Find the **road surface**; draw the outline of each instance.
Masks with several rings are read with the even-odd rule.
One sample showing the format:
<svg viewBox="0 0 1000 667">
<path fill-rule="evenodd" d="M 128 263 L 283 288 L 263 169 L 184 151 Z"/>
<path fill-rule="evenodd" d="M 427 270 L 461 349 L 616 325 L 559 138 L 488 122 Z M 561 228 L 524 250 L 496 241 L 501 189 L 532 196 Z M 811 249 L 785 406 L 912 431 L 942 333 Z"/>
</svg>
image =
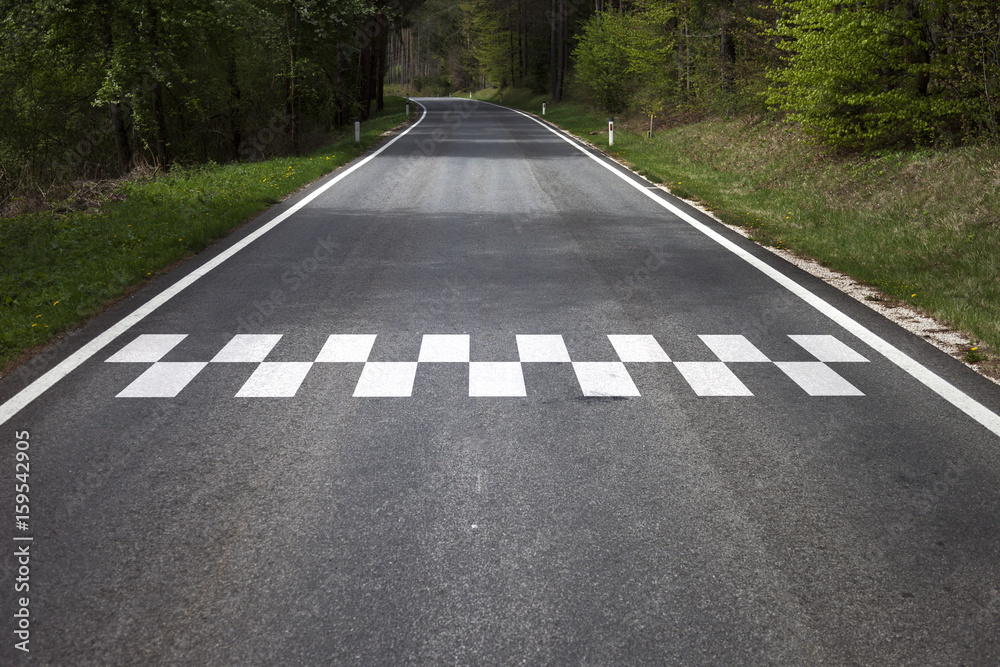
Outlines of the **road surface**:
<svg viewBox="0 0 1000 667">
<path fill-rule="evenodd" d="M 2 576 L 3 662 L 26 657 L 39 664 L 998 664 L 1000 654 L 1000 388 L 859 304 L 526 115 L 481 102 L 428 99 L 421 120 L 366 161 L 331 175 L 98 317 L 38 360 L 0 381 L 6 550 Z M 30 460 L 29 514 L 19 530 L 15 517 L 18 451 Z"/>
</svg>

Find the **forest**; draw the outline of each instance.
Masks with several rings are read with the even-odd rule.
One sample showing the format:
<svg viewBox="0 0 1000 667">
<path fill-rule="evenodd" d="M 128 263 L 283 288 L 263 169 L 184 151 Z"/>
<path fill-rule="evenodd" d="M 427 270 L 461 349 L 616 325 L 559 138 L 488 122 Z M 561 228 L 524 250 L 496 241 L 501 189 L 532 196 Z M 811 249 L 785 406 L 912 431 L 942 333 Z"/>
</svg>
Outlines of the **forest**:
<svg viewBox="0 0 1000 667">
<path fill-rule="evenodd" d="M 845 151 L 997 142 L 1000 137 L 1000 3 L 990 0 L 388 0 L 3 0 L 0 122 L 0 216 L 15 215 L 52 192 L 86 180 L 121 178 L 137 170 L 167 171 L 174 164 L 243 162 L 313 150 L 353 118 L 365 119 L 384 105 L 384 93 L 440 95 L 488 88 L 526 88 L 557 101 L 572 95 L 609 114 L 641 114 L 679 123 L 708 116 L 770 114 L 797 125 L 817 142 Z"/>
</svg>

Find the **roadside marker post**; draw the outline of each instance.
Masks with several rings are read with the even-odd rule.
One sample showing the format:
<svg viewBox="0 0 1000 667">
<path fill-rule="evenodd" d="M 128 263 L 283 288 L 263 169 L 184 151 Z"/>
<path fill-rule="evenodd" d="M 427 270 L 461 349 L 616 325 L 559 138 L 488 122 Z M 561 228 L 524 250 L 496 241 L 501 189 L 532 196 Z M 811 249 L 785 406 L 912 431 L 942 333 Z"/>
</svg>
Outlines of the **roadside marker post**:
<svg viewBox="0 0 1000 667">
<path fill-rule="evenodd" d="M 545 116 L 546 114 L 546 104 L 547 103 L 543 102 L 542 107 L 542 115 Z"/>
<path fill-rule="evenodd" d="M 610 116 L 608 120 L 609 124 L 609 146 L 614 146 L 614 118 Z"/>
<path fill-rule="evenodd" d="M 355 116 L 354 121 L 355 135 L 355 139 L 356 143 L 360 143 L 361 139 L 360 132 L 360 118 Z"/>
</svg>

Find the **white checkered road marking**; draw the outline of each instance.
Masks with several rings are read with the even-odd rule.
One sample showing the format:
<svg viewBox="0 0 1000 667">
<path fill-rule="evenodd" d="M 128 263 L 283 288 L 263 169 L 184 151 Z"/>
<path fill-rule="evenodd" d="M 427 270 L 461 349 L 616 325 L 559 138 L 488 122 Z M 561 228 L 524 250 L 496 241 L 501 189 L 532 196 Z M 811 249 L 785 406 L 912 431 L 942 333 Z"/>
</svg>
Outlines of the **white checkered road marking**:
<svg viewBox="0 0 1000 667">
<path fill-rule="evenodd" d="M 466 335 L 423 335 L 421 347 L 418 358 L 418 362 L 463 362 L 468 363 L 470 359 L 470 337 Z"/>
<path fill-rule="evenodd" d="M 275 345 L 280 341 L 281 335 L 257 335 L 241 334 L 235 336 L 210 362 L 254 363 L 259 363 L 264 361 Z"/>
<path fill-rule="evenodd" d="M 864 357 L 831 335 L 794 335 L 789 337 L 816 359 L 812 361 L 773 362 L 743 335 L 703 335 L 699 337 L 717 361 L 673 361 L 652 335 L 608 335 L 608 339 L 619 359 L 615 361 L 573 362 L 562 335 L 516 335 L 518 362 L 483 362 L 470 360 L 470 335 L 432 334 L 423 335 L 417 361 L 369 361 L 377 334 L 331 334 L 312 361 L 267 361 L 282 334 L 236 335 L 209 361 L 164 361 L 187 336 L 182 334 L 159 335 L 142 334 L 105 361 L 109 362 L 153 364 L 116 396 L 124 398 L 169 398 L 177 396 L 209 363 L 252 363 L 257 365 L 235 396 L 239 398 L 266 398 L 295 397 L 315 363 L 361 366 L 353 397 L 411 397 L 419 367 L 425 364 L 463 364 L 468 370 L 468 396 L 473 397 L 527 397 L 523 364 L 570 364 L 584 397 L 636 397 L 641 395 L 626 364 L 648 364 L 673 365 L 697 397 L 747 397 L 753 395 L 729 364 L 771 363 L 809 396 L 864 396 L 861 392 L 827 364 L 868 362 Z"/>
<path fill-rule="evenodd" d="M 520 361 L 532 363 L 544 363 L 571 362 L 569 354 L 561 335 L 517 335 L 516 339 Z"/>
<path fill-rule="evenodd" d="M 700 339 L 711 349 L 722 362 L 769 362 L 770 360 L 742 335 L 699 335 Z"/>
<path fill-rule="evenodd" d="M 238 392 L 235 397 L 294 397 L 312 366 L 311 362 L 262 362 Z"/>
<path fill-rule="evenodd" d="M 811 396 L 863 396 L 863 393 L 838 374 L 832 368 L 821 362 L 776 362 L 776 366 Z"/>
<path fill-rule="evenodd" d="M 377 336 L 373 335 L 330 335 L 316 358 L 315 362 L 359 362 L 363 363 L 367 361 Z"/>
<path fill-rule="evenodd" d="M 469 366 L 469 397 L 526 397 L 526 390 L 521 362 L 472 362 Z"/>
<path fill-rule="evenodd" d="M 411 396 L 417 370 L 418 364 L 406 362 L 367 362 L 364 367 L 353 394 L 354 397 L 407 397 Z"/>
<path fill-rule="evenodd" d="M 652 335 L 609 335 L 608 338 L 622 362 L 671 362 L 670 358 L 663 350 Z"/>
<path fill-rule="evenodd" d="M 110 362 L 126 362 L 130 363 L 157 362 L 188 336 L 186 334 L 170 335 L 145 334 L 139 336 L 131 343 L 127 345 L 114 355 L 105 361 Z"/>
<path fill-rule="evenodd" d="M 753 394 L 723 362 L 678 362 L 674 365 L 698 396 L 752 396 Z"/>
<path fill-rule="evenodd" d="M 828 335 L 791 335 L 789 337 L 815 357 L 821 362 L 867 362 L 868 360 L 832 336 Z"/>
<path fill-rule="evenodd" d="M 173 398 L 207 366 L 207 362 L 156 362 L 126 388 L 117 395 L 118 398 Z"/>
<path fill-rule="evenodd" d="M 573 367 L 584 396 L 593 397 L 616 397 L 641 396 L 623 362 L 573 362 Z"/>
</svg>

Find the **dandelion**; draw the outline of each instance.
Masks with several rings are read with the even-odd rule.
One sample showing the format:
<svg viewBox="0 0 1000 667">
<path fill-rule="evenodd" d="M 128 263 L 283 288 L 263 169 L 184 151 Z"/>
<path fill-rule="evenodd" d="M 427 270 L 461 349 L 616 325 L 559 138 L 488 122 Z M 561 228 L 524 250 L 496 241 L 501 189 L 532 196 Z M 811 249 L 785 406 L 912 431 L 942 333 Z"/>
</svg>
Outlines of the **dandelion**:
<svg viewBox="0 0 1000 667">
<path fill-rule="evenodd" d="M 911 293 L 911 298 L 916 296 L 916 293 L 912 294 Z"/>
<path fill-rule="evenodd" d="M 36 316 L 36 320 L 38 318 L 40 318 L 43 316 L 40 314 Z"/>
</svg>

